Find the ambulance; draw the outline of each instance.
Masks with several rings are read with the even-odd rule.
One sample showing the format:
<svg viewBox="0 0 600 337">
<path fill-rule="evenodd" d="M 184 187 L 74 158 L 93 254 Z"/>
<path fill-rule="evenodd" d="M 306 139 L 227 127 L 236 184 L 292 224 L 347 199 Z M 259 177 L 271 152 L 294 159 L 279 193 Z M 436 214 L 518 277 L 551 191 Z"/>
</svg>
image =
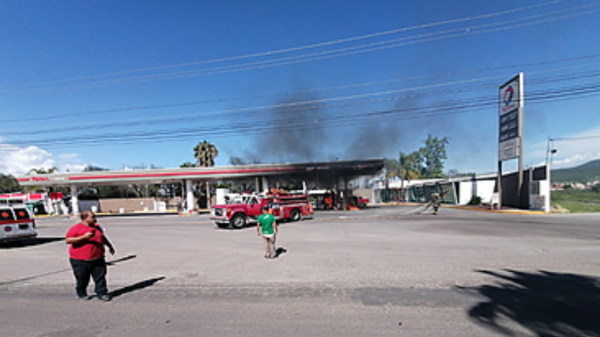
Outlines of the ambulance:
<svg viewBox="0 0 600 337">
<path fill-rule="evenodd" d="M 37 237 L 36 225 L 35 220 L 33 215 L 23 203 L 23 200 L 19 198 L 0 198 L 0 244 L 8 242 L 32 239 Z"/>
</svg>

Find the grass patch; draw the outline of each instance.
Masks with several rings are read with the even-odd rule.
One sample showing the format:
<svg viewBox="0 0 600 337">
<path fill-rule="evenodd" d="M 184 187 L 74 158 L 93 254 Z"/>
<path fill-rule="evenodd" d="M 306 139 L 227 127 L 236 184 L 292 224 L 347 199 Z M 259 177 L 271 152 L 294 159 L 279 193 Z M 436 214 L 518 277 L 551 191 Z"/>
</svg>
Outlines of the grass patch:
<svg viewBox="0 0 600 337">
<path fill-rule="evenodd" d="M 600 194 L 589 190 L 566 190 L 564 191 L 551 191 L 551 197 L 552 205 L 559 205 L 567 209 L 573 213 L 583 213 L 600 212 Z"/>
</svg>

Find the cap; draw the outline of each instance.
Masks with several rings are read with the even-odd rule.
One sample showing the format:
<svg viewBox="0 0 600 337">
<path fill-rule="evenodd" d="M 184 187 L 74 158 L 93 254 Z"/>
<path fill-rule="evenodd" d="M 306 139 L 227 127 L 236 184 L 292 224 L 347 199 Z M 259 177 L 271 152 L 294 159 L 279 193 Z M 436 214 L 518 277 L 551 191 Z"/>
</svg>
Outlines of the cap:
<svg viewBox="0 0 600 337">
<path fill-rule="evenodd" d="M 267 210 L 267 212 L 270 208 L 270 206 L 266 205 L 268 206 L 264 206 L 263 209 L 263 210 Z"/>
</svg>

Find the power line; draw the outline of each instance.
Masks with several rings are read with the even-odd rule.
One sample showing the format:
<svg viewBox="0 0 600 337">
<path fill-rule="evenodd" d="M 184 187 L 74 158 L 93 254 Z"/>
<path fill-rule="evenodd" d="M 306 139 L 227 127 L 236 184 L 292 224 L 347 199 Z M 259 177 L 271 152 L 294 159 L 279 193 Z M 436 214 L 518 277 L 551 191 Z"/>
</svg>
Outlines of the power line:
<svg viewBox="0 0 600 337">
<path fill-rule="evenodd" d="M 506 76 L 494 76 L 488 77 L 448 82 L 394 90 L 381 91 L 377 92 L 359 94 L 320 99 L 310 100 L 298 102 L 273 104 L 267 105 L 211 111 L 205 112 L 205 114 L 222 114 L 236 112 L 248 112 L 269 109 L 273 109 L 319 103 L 345 100 L 379 96 L 402 92 L 413 91 L 449 86 L 453 85 L 471 83 L 486 80 L 503 78 Z M 188 118 L 192 115 L 188 113 L 189 114 L 171 115 L 167 117 L 162 117 L 152 118 L 144 117 L 143 119 L 127 120 L 119 122 L 121 125 L 127 122 L 136 123 L 147 123 L 152 120 L 159 122 L 165 122 L 179 117 Z M 197 113 L 192 114 L 197 116 Z"/>
<path fill-rule="evenodd" d="M 399 93 L 452 86 L 478 82 L 493 79 L 505 78 L 505 76 L 497 76 L 455 81 L 415 87 L 367 93 L 329 98 L 288 103 L 231 109 L 211 111 L 206 113 L 201 116 L 194 114 L 194 118 L 206 118 L 208 115 L 215 114 L 246 113 L 260 111 L 266 111 L 274 109 L 282 108 L 301 107 L 313 104 L 332 102 L 371 97 L 381 96 Z M 182 116 L 174 116 L 162 117 L 154 119 L 146 118 L 142 120 L 126 121 L 121 121 L 109 123 L 85 125 L 79 125 L 70 128 L 64 127 L 41 130 L 29 130 L 28 133 L 43 133 L 66 132 L 91 127 L 109 127 L 131 125 L 142 125 L 171 123 L 179 121 L 189 121 L 191 114 L 186 114 Z M 5 135 L 21 134 L 22 130 L 5 133 Z"/>
<path fill-rule="evenodd" d="M 410 37 L 368 44 L 309 54 L 243 64 L 220 67 L 170 74 L 161 74 L 99 82 L 95 82 L 51 89 L 46 89 L 15 92 L 8 92 L 8 94 L 45 93 L 58 91 L 95 88 L 130 83 L 144 83 L 163 80 L 186 78 L 227 73 L 249 70 L 268 68 L 278 66 L 296 64 L 306 62 L 360 54 L 420 43 L 436 41 L 471 35 L 476 35 L 525 27 L 554 21 L 563 20 L 595 13 L 600 10 L 591 10 L 542 20 L 530 21 L 534 18 L 557 14 L 598 6 L 600 2 L 569 9 L 548 13 L 497 23 L 452 30 L 448 31 L 466 31 L 462 33 L 446 35 L 432 38 L 423 38 L 419 40 L 390 44 L 391 41 L 410 39 L 415 37 Z M 526 21 L 525 23 L 478 31 L 473 31 L 472 29 L 499 25 L 519 21 Z M 433 36 L 441 33 L 430 33 L 423 36 Z M 378 44 L 387 44 L 381 46 L 366 48 Z"/>
<path fill-rule="evenodd" d="M 502 11 L 463 18 L 447 20 L 384 31 L 317 43 L 262 52 L 252 53 L 234 56 L 198 61 L 167 65 L 122 71 L 82 77 L 49 82 L 43 82 L 24 84 L 18 84 L 18 86 L 32 86 L 63 83 L 128 74 L 176 68 L 215 63 L 260 57 L 273 55 L 308 49 L 312 49 L 361 40 L 403 32 L 446 25 L 483 19 L 521 12 L 571 1 L 572 0 L 556 0 L 539 4 L 521 7 L 509 10 Z"/>
<path fill-rule="evenodd" d="M 555 141 L 573 141 L 582 140 L 599 139 L 600 137 L 600 135 L 594 135 L 592 136 L 571 137 L 565 137 L 553 138 L 550 140 Z"/>
<path fill-rule="evenodd" d="M 409 77 L 378 81 L 358 83 L 351 84 L 285 92 L 279 93 L 271 93 L 256 95 L 214 99 L 173 103 L 148 105 L 85 111 L 48 115 L 44 116 L 44 119 L 57 119 L 76 116 L 103 114 L 118 112 L 173 108 L 214 103 L 220 103 L 238 101 L 269 97 L 281 97 L 299 94 L 364 87 L 426 79 L 442 77 L 503 69 L 521 68 L 576 61 L 580 61 L 600 58 L 600 54 L 588 55 L 554 60 L 520 64 L 505 65 L 492 67 L 470 69 Z M 18 118 L 0 120 L 2 124 L 13 123 L 29 123 L 30 121 L 20 117 Z M 579 64 L 575 66 L 562 69 L 564 70 L 580 67 L 583 65 Z"/>
<path fill-rule="evenodd" d="M 318 108 L 340 107 L 394 100 L 405 98 L 412 98 L 451 93 L 457 93 L 488 88 L 496 88 L 497 84 L 480 85 L 473 87 L 463 87 L 459 90 L 455 89 L 446 89 L 419 93 L 419 91 L 485 81 L 505 77 L 505 75 L 498 76 L 478 78 L 459 81 L 447 82 L 415 87 L 346 96 L 271 105 L 260 106 L 223 110 L 208 111 L 200 115 L 198 113 L 179 115 L 171 115 L 167 117 L 147 118 L 132 120 L 123 120 L 107 123 L 96 123 L 69 127 L 63 126 L 55 128 L 36 130 L 15 130 L 3 133 L 6 136 L 36 133 L 36 134 L 59 133 L 74 131 L 84 128 L 105 129 L 109 128 L 161 124 L 172 124 L 180 122 L 190 122 L 194 120 L 201 120 L 215 116 L 227 114 L 226 117 L 232 117 L 239 115 L 247 119 L 250 113 L 254 115 L 276 109 L 283 111 L 311 110 Z M 565 76 L 551 77 L 529 80 L 528 84 L 544 84 L 561 81 L 594 77 L 600 75 L 600 73 L 587 71 L 583 74 L 569 74 Z M 414 92 L 416 94 L 369 100 L 364 100 L 356 102 L 337 103 L 331 103 L 370 97 L 382 96 L 401 93 Z M 573 69 L 587 66 L 585 63 L 572 66 L 536 71 L 530 74 L 541 74 Z M 210 121 L 214 123 L 214 117 Z M 322 103 L 330 103 L 325 105 Z"/>
<path fill-rule="evenodd" d="M 419 98 L 444 94 L 470 92 L 484 89 L 497 88 L 497 83 L 467 87 L 462 87 L 459 89 L 447 89 L 416 93 L 407 95 L 400 95 L 375 99 L 346 102 L 331 104 L 301 104 L 297 106 L 286 107 L 286 110 L 281 110 L 280 113 L 288 113 L 292 112 L 296 113 L 336 107 L 350 107 L 367 104 L 387 102 L 402 99 Z M 183 120 L 177 119 L 171 119 L 167 121 L 152 121 L 129 123 L 116 122 L 105 124 L 96 124 L 80 125 L 72 127 L 62 127 L 38 130 L 18 130 L 4 133 L 5 136 L 20 135 L 24 133 L 47 134 L 54 134 L 75 131 L 88 128 L 92 128 L 96 129 L 101 128 L 105 130 L 112 127 L 120 127 L 135 126 L 157 124 L 163 125 L 176 123 Z M 559 77 L 549 77 L 528 81 L 528 85 L 546 84 L 556 82 L 600 76 L 599 72 Z M 247 121 L 243 123 L 248 123 L 250 118 L 261 118 L 260 114 L 270 113 L 270 109 L 255 110 L 252 115 L 248 115 L 246 111 L 235 113 Z M 203 120 L 209 116 L 203 115 L 183 119 L 188 123 L 194 120 Z M 217 128 L 220 126 L 214 123 L 217 121 L 213 118 L 211 121 L 211 128 Z M 229 120 L 224 120 L 224 124 L 230 124 Z M 227 115 L 228 119 L 235 116 Z M 530 93 L 529 96 L 533 97 L 534 93 Z M 558 90 L 558 95 L 562 92 Z"/>
<path fill-rule="evenodd" d="M 208 136 L 218 138 L 237 133 L 241 130 L 234 128 L 224 130 L 222 129 L 209 132 L 199 132 L 195 130 L 165 134 L 159 134 L 155 132 L 125 136 L 121 134 L 112 135 L 108 134 L 104 135 L 101 141 L 92 137 L 87 138 L 84 136 L 75 141 L 71 138 L 41 140 L 43 146 L 50 147 L 54 146 L 67 147 L 78 146 L 83 144 L 94 145 L 101 145 L 109 143 L 128 144 L 132 143 L 161 141 L 167 139 L 179 139 L 203 136 Z M 498 105 L 498 100 L 476 103 L 470 105 L 460 104 L 451 105 L 445 108 L 429 108 L 429 110 L 418 108 L 410 110 L 404 109 L 394 109 L 375 111 L 363 113 L 359 116 L 353 115 L 343 119 L 335 118 L 321 122 L 321 126 L 344 125 L 350 125 L 363 122 L 364 119 L 389 115 L 395 119 L 418 118 L 440 114 L 464 112 L 490 105 Z M 580 86 L 572 88 L 562 89 L 547 93 L 541 92 L 536 96 L 528 97 L 527 102 L 535 104 L 539 101 L 553 101 L 565 99 L 571 99 L 581 95 L 600 92 L 600 85 L 596 84 L 585 87 Z M 300 130 L 307 127 L 315 128 L 311 121 L 304 121 L 293 123 L 286 121 L 284 125 L 276 130 Z M 271 131 L 279 125 L 265 125 L 244 131 L 245 135 L 253 134 L 258 132 Z M 10 145 L 18 145 L 22 142 L 14 142 Z M 406 112 L 403 114 L 393 114 L 396 112 Z M 243 127 L 247 126 L 244 122 Z"/>
</svg>

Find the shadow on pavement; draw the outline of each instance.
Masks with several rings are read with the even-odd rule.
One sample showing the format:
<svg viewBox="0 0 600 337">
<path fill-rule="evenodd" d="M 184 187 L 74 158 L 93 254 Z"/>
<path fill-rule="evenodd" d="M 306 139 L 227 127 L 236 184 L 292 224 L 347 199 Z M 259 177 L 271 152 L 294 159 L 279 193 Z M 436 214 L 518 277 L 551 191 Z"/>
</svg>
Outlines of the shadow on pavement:
<svg viewBox="0 0 600 337">
<path fill-rule="evenodd" d="M 482 325 L 498 333 L 510 336 L 521 335 L 515 328 L 529 330 L 534 336 L 545 337 L 588 336 L 600 336 L 600 278 L 589 276 L 545 271 L 531 272 L 524 272 L 506 269 L 502 272 L 497 272 L 482 270 L 478 272 L 498 278 L 497 283 L 475 287 L 459 287 L 459 290 L 467 292 L 478 297 L 482 297 L 483 301 L 468 310 L 470 318 Z"/>
<path fill-rule="evenodd" d="M 277 249 L 276 247 L 275 257 L 278 257 L 288 252 L 288 250 L 284 247 L 278 247 Z"/>
<path fill-rule="evenodd" d="M 65 272 L 69 272 L 73 269 L 69 267 L 70 268 L 66 268 L 50 272 L 40 274 L 36 275 L 8 281 L 0 282 L 0 286 L 16 284 L 29 281 L 35 279 L 43 277 L 57 274 Z M 111 266 L 118 263 L 136 258 L 137 255 L 132 254 L 112 261 L 108 261 L 106 265 Z M 61 240 L 63 239 L 65 238 L 61 238 Z"/>
<path fill-rule="evenodd" d="M 131 254 L 115 260 L 109 261 L 106 262 L 107 266 L 111 266 L 115 264 L 133 259 L 137 257 L 137 255 L 133 254 Z"/>
<path fill-rule="evenodd" d="M 162 277 L 158 277 L 139 282 L 110 292 L 111 297 L 115 298 L 127 293 L 133 292 L 134 291 L 139 290 L 152 286 L 156 283 L 165 279 L 165 276 L 160 276 Z"/>
<path fill-rule="evenodd" d="M 31 239 L 20 241 L 11 242 L 0 244 L 0 249 L 11 249 L 35 246 L 58 241 L 64 241 L 65 237 L 48 237 L 44 238 L 43 237 L 39 238 Z"/>
</svg>

